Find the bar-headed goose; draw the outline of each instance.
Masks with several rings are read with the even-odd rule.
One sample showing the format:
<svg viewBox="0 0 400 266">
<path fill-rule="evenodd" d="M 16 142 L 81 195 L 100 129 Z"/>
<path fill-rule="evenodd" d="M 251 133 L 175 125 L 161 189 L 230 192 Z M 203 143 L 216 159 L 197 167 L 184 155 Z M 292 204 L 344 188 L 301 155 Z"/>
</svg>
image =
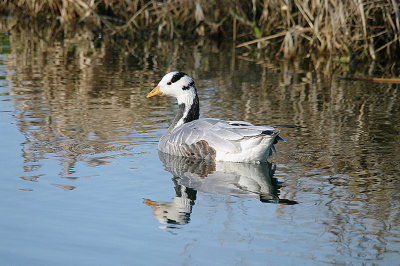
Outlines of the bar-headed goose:
<svg viewBox="0 0 400 266">
<path fill-rule="evenodd" d="M 279 135 L 279 131 L 270 126 L 256 126 L 247 122 L 239 121 L 228 121 L 212 118 L 205 118 L 199 119 L 199 100 L 193 79 L 188 75 L 182 72 L 175 71 L 169 73 L 164 76 L 156 87 L 147 96 L 147 98 L 160 95 L 173 96 L 177 98 L 179 109 L 177 114 L 171 125 L 167 131 L 161 138 L 158 145 L 159 150 L 166 153 L 179 156 L 191 157 L 208 159 L 220 161 L 245 162 L 265 162 L 270 154 L 275 150 L 274 144 L 283 139 Z"/>
</svg>

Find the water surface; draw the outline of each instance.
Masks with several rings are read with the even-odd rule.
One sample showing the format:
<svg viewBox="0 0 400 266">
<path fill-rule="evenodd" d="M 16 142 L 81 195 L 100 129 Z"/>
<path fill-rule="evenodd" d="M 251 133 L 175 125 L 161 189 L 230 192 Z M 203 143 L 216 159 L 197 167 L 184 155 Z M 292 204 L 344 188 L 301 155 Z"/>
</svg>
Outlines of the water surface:
<svg viewBox="0 0 400 266">
<path fill-rule="evenodd" d="M 0 263 L 7 265 L 46 265 L 197 264 L 232 265 L 333 264 L 397 264 L 400 259 L 400 106 L 399 85 L 340 80 L 314 70 L 313 58 L 300 58 L 294 63 L 276 60 L 250 60 L 234 53 L 233 48 L 206 43 L 196 45 L 178 41 L 171 43 L 137 43 L 122 45 L 65 40 L 48 44 L 37 40 L 29 41 L 29 36 L 1 35 L 0 62 L 0 192 Z M 166 130 L 177 109 L 174 100 L 163 97 L 146 99 L 146 95 L 167 72 L 178 69 L 189 74 L 195 79 L 201 103 L 201 116 L 246 121 L 261 125 L 297 125 L 293 128 L 281 127 L 281 135 L 288 141 L 277 145 L 278 153 L 271 158 L 271 163 L 259 165 L 208 163 L 164 156 L 157 151 L 157 141 Z"/>
</svg>

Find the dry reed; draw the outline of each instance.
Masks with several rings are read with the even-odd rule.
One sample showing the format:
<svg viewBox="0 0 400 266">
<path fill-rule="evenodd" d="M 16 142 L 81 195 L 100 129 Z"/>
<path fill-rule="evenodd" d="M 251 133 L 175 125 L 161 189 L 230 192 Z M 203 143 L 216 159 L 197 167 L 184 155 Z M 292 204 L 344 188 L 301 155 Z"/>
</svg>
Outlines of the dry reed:
<svg viewBox="0 0 400 266">
<path fill-rule="evenodd" d="M 361 57 L 376 59 L 400 57 L 400 18 L 398 0 L 381 1 L 365 0 L 342 1 L 338 0 L 263 0 L 244 1 L 232 0 L 170 0 L 166 1 L 154 0 L 103 0 L 99 1 L 89 0 L 72 0 L 68 1 L 56 0 L 1 0 L 0 5 L 0 12 L 13 17 L 17 20 L 17 24 L 24 23 L 54 26 L 54 20 L 64 35 L 71 35 L 83 25 L 95 33 L 104 36 L 117 36 L 132 37 L 154 35 L 170 38 L 195 38 L 199 36 L 210 36 L 217 39 L 231 39 L 241 43 L 236 47 L 246 47 L 253 50 L 253 44 L 257 44 L 257 48 L 279 52 L 286 58 L 291 58 L 297 54 L 316 50 L 321 53 L 350 55 L 354 53 Z"/>
</svg>

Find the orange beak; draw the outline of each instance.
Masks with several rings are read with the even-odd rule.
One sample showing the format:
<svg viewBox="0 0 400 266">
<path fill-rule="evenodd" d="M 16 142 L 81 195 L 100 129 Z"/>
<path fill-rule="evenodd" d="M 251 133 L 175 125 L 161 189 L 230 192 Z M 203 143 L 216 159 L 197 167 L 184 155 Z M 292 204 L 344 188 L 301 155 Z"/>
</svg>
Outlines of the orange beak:
<svg viewBox="0 0 400 266">
<path fill-rule="evenodd" d="M 162 95 L 163 94 L 159 89 L 161 88 L 158 86 L 154 88 L 147 96 L 147 98 L 151 98 L 150 97 Z"/>
</svg>

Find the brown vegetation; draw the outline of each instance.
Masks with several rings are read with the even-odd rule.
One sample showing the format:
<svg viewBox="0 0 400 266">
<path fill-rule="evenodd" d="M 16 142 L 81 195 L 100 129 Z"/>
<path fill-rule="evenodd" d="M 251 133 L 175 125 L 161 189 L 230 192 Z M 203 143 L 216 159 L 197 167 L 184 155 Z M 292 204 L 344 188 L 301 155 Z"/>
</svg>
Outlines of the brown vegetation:
<svg viewBox="0 0 400 266">
<path fill-rule="evenodd" d="M 233 40 L 240 44 L 236 47 L 245 46 L 252 50 L 256 43 L 258 48 L 273 52 L 279 51 L 285 58 L 290 58 L 299 53 L 307 53 L 311 51 L 317 51 L 321 53 L 349 55 L 354 53 L 361 57 L 368 57 L 373 59 L 394 57 L 400 55 L 400 26 L 399 3 L 395 0 L 384 1 L 362 0 L 347 1 L 331 0 L 327 1 L 315 0 L 310 1 L 300 0 L 257 0 L 249 1 L 227 0 L 170 0 L 166 1 L 146 0 L 103 0 L 99 1 L 89 0 L 71 0 L 67 1 L 57 0 L 20 0 L 16 1 L 4 0 L 0 2 L 0 11 L 17 19 L 13 25 L 36 22 L 38 28 L 45 25 L 48 29 L 47 34 L 61 33 L 65 35 L 70 35 L 83 28 L 103 37 L 118 36 L 131 37 L 155 35 L 170 38 L 194 38 L 200 36 L 211 36 L 212 38 Z"/>
</svg>

